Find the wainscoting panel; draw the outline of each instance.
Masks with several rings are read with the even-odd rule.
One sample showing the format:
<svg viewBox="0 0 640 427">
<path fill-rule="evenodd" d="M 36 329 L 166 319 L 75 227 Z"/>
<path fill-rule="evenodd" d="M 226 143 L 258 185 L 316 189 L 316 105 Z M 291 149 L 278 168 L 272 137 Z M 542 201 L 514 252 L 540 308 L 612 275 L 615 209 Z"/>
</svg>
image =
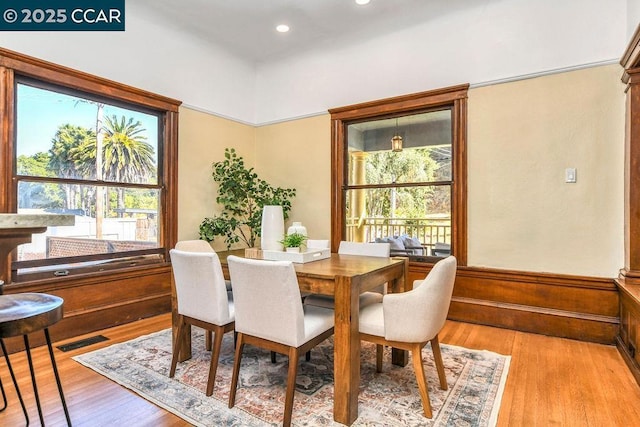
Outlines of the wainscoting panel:
<svg viewBox="0 0 640 427">
<path fill-rule="evenodd" d="M 64 299 L 64 318 L 50 328 L 52 342 L 102 329 L 169 312 L 171 308 L 171 269 L 169 263 L 158 266 L 135 267 L 105 274 L 98 273 L 70 278 L 55 282 L 46 281 L 5 285 L 4 293 L 8 294 L 20 292 L 38 292 L 56 295 Z M 19 337 L 5 340 L 9 351 L 14 352 L 24 348 L 23 340 Z M 40 331 L 29 336 L 31 346 L 44 345 L 44 335 Z"/>
<path fill-rule="evenodd" d="M 468 267 L 459 267 L 448 319 L 500 327 L 553 336 L 614 345 L 619 329 L 619 295 L 613 279 L 609 279 Z M 408 279 L 413 280 L 424 278 L 431 266 L 410 262 Z"/>
<path fill-rule="evenodd" d="M 625 361 L 633 374 L 639 385 L 640 383 L 640 285 L 637 281 L 620 278 L 616 282 L 620 290 L 620 314 L 621 322 L 620 333 L 616 343 L 619 351 Z"/>
</svg>

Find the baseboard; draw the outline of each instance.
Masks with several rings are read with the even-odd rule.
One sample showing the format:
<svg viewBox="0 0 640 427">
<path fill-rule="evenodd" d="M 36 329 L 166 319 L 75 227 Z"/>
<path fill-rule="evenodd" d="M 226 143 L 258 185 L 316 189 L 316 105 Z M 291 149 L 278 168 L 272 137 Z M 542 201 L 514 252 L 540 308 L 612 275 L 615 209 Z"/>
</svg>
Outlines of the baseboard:
<svg viewBox="0 0 640 427">
<path fill-rule="evenodd" d="M 615 317 L 590 314 L 538 307 L 490 301 L 476 300 L 467 298 L 453 297 L 448 318 L 454 320 L 487 325 L 552 336 L 606 344 L 613 344 L 619 328 L 619 318 Z"/>
<path fill-rule="evenodd" d="M 449 318 L 455 320 L 579 340 L 608 344 L 614 344 L 619 330 L 619 294 L 613 279 L 543 273 L 527 272 L 462 266 L 458 269 Z M 431 267 L 412 263 L 409 269 L 409 280 L 423 278 Z"/>
</svg>

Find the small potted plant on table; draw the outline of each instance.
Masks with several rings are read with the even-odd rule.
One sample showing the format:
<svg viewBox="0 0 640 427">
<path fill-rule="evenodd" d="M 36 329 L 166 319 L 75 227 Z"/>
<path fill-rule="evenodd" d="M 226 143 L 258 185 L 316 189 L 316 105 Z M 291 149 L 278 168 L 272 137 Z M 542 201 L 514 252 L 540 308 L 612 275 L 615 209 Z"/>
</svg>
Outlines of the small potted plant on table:
<svg viewBox="0 0 640 427">
<path fill-rule="evenodd" d="M 299 233 L 295 232 L 290 234 L 286 234 L 283 240 L 279 242 L 284 246 L 284 247 L 287 252 L 294 252 L 296 253 L 301 252 L 301 248 L 305 243 L 307 239 L 306 235 Z"/>
</svg>

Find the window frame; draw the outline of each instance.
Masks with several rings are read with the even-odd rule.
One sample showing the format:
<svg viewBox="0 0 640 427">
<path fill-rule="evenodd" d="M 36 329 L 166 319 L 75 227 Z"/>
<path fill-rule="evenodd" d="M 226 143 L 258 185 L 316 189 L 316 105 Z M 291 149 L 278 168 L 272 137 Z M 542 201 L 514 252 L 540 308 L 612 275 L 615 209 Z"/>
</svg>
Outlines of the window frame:
<svg viewBox="0 0 640 427">
<path fill-rule="evenodd" d="M 122 105 L 142 111 L 152 111 L 158 115 L 161 132 L 158 137 L 163 141 L 158 148 L 158 186 L 159 192 L 158 245 L 161 258 L 159 262 L 168 262 L 168 250 L 174 246 L 177 239 L 177 222 L 171 219 L 177 218 L 177 198 L 178 114 L 181 101 L 172 99 L 96 76 L 0 48 L 0 157 L 7 160 L 0 163 L 0 212 L 9 213 L 17 213 L 17 194 L 18 186 L 16 158 L 16 104 L 17 100 L 15 92 L 17 82 L 35 82 L 39 88 L 53 88 L 81 96 L 85 95 L 104 100 L 114 105 Z M 44 278 L 41 273 L 29 273 L 20 278 L 20 281 L 36 280 Z M 77 275 L 93 272 L 104 269 L 97 266 L 95 269 L 78 269 Z M 109 269 L 110 273 L 119 268 L 131 268 L 131 263 L 125 262 L 119 267 Z M 3 272 L 8 280 L 12 281 L 10 265 L 7 272 Z M 51 274 L 44 277 L 54 280 L 64 280 Z M 105 181 L 99 185 L 114 186 L 115 183 Z M 123 261 L 133 254 L 122 252 Z M 146 265 L 157 266 L 158 262 Z"/>
<path fill-rule="evenodd" d="M 456 256 L 459 265 L 467 265 L 467 149 L 467 96 L 469 85 L 465 84 L 434 90 L 330 109 L 331 121 L 331 165 L 332 169 L 331 196 L 331 231 L 332 251 L 336 252 L 340 241 L 346 236 L 345 203 L 345 195 L 347 190 L 354 187 L 348 185 L 346 140 L 347 126 L 357 122 L 391 117 L 440 108 L 451 108 L 452 116 L 452 198 L 451 202 L 452 254 Z"/>
</svg>

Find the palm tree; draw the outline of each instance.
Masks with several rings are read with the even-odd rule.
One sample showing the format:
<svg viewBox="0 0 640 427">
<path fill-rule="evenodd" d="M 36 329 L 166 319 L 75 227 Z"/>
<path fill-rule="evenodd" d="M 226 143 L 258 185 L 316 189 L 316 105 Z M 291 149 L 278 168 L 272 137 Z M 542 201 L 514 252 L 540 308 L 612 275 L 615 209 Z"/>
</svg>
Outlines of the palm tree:
<svg viewBox="0 0 640 427">
<path fill-rule="evenodd" d="M 154 175 L 156 170 L 154 147 L 146 142 L 145 131 L 141 122 L 121 115 L 119 121 L 116 115 L 105 117 L 104 134 L 104 174 L 105 180 L 117 182 L 140 183 L 148 183 Z M 121 209 L 120 217 L 125 207 L 124 194 L 124 188 L 118 188 L 118 209 Z"/>
<path fill-rule="evenodd" d="M 49 151 L 50 158 L 49 163 L 49 167 L 59 178 L 74 178 L 87 177 L 91 176 L 91 172 L 84 167 L 82 163 L 77 160 L 78 153 L 84 147 L 93 141 L 95 144 L 95 132 L 82 127 L 69 124 L 59 126 L 52 141 L 52 145 Z M 65 192 L 65 206 L 68 210 L 77 208 L 75 198 L 76 186 L 71 184 L 64 184 L 63 188 Z"/>
</svg>

